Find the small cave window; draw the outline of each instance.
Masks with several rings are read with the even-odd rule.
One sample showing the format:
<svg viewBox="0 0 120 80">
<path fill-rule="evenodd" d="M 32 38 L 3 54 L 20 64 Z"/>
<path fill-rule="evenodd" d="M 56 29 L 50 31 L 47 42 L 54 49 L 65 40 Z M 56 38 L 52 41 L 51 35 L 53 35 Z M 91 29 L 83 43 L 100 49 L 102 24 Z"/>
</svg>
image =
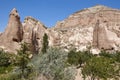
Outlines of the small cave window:
<svg viewBox="0 0 120 80">
<path fill-rule="evenodd" d="M 104 50 L 104 47 L 100 48 L 103 50 Z"/>
<path fill-rule="evenodd" d="M 12 40 L 15 42 L 19 42 L 18 39 L 13 38 Z"/>
<path fill-rule="evenodd" d="M 108 21 L 104 20 L 104 24 L 105 23 Z"/>
<path fill-rule="evenodd" d="M 36 39 L 40 39 L 38 36 Z"/>
<path fill-rule="evenodd" d="M 120 26 L 119 24 L 116 24 L 116 26 Z"/>
<path fill-rule="evenodd" d="M 111 50 L 114 50 L 114 47 L 112 47 Z"/>
</svg>

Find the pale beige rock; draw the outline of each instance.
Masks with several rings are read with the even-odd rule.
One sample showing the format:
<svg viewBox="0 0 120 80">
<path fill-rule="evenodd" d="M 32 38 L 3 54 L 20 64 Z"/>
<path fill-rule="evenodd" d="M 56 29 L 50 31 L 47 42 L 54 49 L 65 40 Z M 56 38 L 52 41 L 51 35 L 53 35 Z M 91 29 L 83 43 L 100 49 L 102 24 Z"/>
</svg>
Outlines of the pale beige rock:
<svg viewBox="0 0 120 80">
<path fill-rule="evenodd" d="M 2 32 L 0 32 L 0 37 L 2 34 Z"/>
<path fill-rule="evenodd" d="M 23 41 L 30 44 L 33 52 L 37 52 L 36 53 L 41 49 L 42 45 L 42 40 L 43 36 L 46 31 L 46 27 L 41 23 L 37 20 L 31 17 L 26 17 L 24 21 L 23 26 L 24 29 L 22 30 L 24 30 Z"/>
<path fill-rule="evenodd" d="M 56 23 L 55 27 L 47 29 L 46 28 L 42 23 L 35 19 L 31 17 L 29 17 L 25 18 L 24 23 L 21 24 L 19 14 L 18 14 L 16 9 L 14 9 L 11 11 L 9 21 L 6 30 L 1 34 L 0 35 L 0 44 L 1 48 L 3 48 L 8 51 L 17 51 L 15 50 L 20 48 L 19 43 L 24 42 L 26 42 L 30 44 L 33 52 L 36 52 L 40 50 L 42 46 L 42 40 L 44 33 L 47 33 L 49 37 L 49 46 L 62 48 L 66 50 L 67 51 L 72 48 L 76 48 L 78 50 L 83 50 L 87 49 L 87 46 L 95 47 L 96 49 L 94 52 L 99 51 L 97 48 L 100 49 L 102 48 L 107 49 L 111 49 L 120 50 L 120 10 L 116 9 L 114 9 L 99 5 L 93 7 L 84 9 L 80 11 L 76 12 L 64 20 Z M 100 22 L 99 25 L 95 25 L 97 24 L 97 20 L 101 21 Z M 97 30 L 98 26 L 99 28 L 97 32 Z M 98 35 L 97 33 L 98 31 Z M 12 49 L 11 47 L 12 45 Z"/>
<path fill-rule="evenodd" d="M 19 47 L 19 42 L 21 42 L 23 38 L 22 39 L 23 35 L 22 25 L 20 21 L 20 17 L 16 9 L 14 8 L 11 12 L 9 16 L 9 19 L 8 24 L 5 31 L 1 34 L 0 39 L 0 45 L 5 47 L 6 50 L 10 52 L 15 52 L 17 48 L 18 50 Z"/>
<path fill-rule="evenodd" d="M 112 47 L 113 49 L 112 44 L 108 38 L 107 30 L 106 26 L 107 27 L 106 23 L 102 23 L 99 21 L 98 21 L 94 29 L 93 36 L 93 46 L 94 46 L 100 49 L 112 49 Z"/>
<path fill-rule="evenodd" d="M 69 49 L 69 48 L 74 47 L 78 49 L 79 50 L 84 50 L 85 48 L 85 46 L 93 46 L 100 49 L 102 48 L 107 49 L 112 49 L 119 50 L 120 48 L 120 43 L 119 39 L 120 33 L 120 10 L 116 9 L 114 9 L 99 5 L 79 11 L 71 15 L 66 19 L 62 21 L 60 21 L 56 24 L 53 32 L 55 32 L 55 34 L 60 34 L 56 36 L 54 36 L 55 42 L 53 42 L 54 46 L 58 46 Z M 96 34 L 96 27 L 99 27 L 98 34 Z M 96 25 L 98 19 L 100 22 L 101 23 L 97 26 Z M 96 35 L 98 35 L 98 40 L 97 37 L 95 38 Z"/>
</svg>

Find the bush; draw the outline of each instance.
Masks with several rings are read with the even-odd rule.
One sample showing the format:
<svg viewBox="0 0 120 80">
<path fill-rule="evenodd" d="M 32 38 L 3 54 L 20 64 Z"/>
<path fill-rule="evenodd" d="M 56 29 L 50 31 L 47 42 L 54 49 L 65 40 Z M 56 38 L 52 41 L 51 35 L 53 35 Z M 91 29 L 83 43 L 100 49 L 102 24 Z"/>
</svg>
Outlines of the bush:
<svg viewBox="0 0 120 80">
<path fill-rule="evenodd" d="M 117 51 L 115 54 L 117 54 L 115 56 L 115 60 L 120 63 L 120 52 Z"/>
<path fill-rule="evenodd" d="M 2 66 L 6 67 L 10 65 L 11 63 L 11 58 L 9 57 L 12 57 L 10 53 L 7 53 L 2 50 L 0 52 L 0 66 Z"/>
<path fill-rule="evenodd" d="M 68 60 L 67 60 L 69 64 L 74 65 L 78 65 L 79 63 L 80 58 L 80 54 L 74 50 L 71 50 L 68 54 Z"/>
<path fill-rule="evenodd" d="M 42 53 L 46 53 L 47 51 L 49 42 L 48 41 L 48 35 L 45 33 L 43 37 L 42 50 L 41 48 Z"/>
<path fill-rule="evenodd" d="M 88 52 L 90 51 L 85 51 L 81 52 L 81 51 L 76 52 L 75 50 L 71 50 L 68 54 L 68 60 L 67 60 L 69 64 L 77 66 L 75 65 L 79 65 L 78 69 L 80 66 L 81 68 L 81 65 L 85 63 L 87 61 L 93 57 L 92 53 Z"/>
<path fill-rule="evenodd" d="M 68 67 L 66 63 L 67 57 L 68 54 L 62 50 L 55 48 L 51 48 L 47 50 L 46 54 L 41 54 L 33 59 L 32 62 L 34 65 L 37 71 L 39 71 L 39 74 L 43 74 L 44 76 L 50 80 L 75 80 L 73 79 L 75 75 L 74 72 L 75 74 L 75 69 L 73 70 L 74 69 L 69 69 L 68 71 Z M 65 75 L 67 76 L 64 76 Z"/>
<path fill-rule="evenodd" d="M 29 55 L 31 54 L 29 50 L 28 44 L 26 43 L 22 43 L 21 46 L 20 50 L 17 51 L 18 57 L 17 61 L 17 65 L 21 71 L 21 77 L 25 78 L 26 76 L 27 71 L 29 67 L 27 66 L 30 60 Z"/>
<path fill-rule="evenodd" d="M 108 58 L 113 58 L 114 60 L 116 53 L 110 53 L 103 50 L 99 53 L 99 56 L 102 56 Z"/>
<path fill-rule="evenodd" d="M 9 72 L 13 70 L 13 65 L 14 55 L 11 54 L 3 51 L 2 49 L 0 52 L 0 74 L 8 73 Z"/>
<path fill-rule="evenodd" d="M 112 59 L 103 57 L 94 57 L 92 58 L 88 61 L 86 63 L 82 69 L 82 75 L 83 73 L 84 77 L 86 77 L 90 76 L 91 78 L 91 80 L 100 79 L 105 79 L 106 80 L 108 78 L 112 78 L 116 75 L 113 74 L 115 74 L 114 65 L 114 61 Z"/>
</svg>

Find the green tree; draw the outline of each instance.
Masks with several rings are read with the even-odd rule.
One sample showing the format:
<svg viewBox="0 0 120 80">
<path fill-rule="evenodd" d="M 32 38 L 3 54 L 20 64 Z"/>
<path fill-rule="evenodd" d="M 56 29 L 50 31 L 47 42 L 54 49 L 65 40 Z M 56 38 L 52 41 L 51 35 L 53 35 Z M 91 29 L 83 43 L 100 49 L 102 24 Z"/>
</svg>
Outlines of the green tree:
<svg viewBox="0 0 120 80">
<path fill-rule="evenodd" d="M 17 62 L 18 60 L 17 65 L 18 67 L 19 65 L 19 69 L 20 67 L 22 74 L 21 72 L 21 77 L 23 77 L 24 79 L 25 75 L 24 77 L 25 73 L 25 69 L 26 70 L 28 66 L 27 65 L 30 60 L 29 55 L 31 54 L 29 50 L 28 45 L 27 43 L 22 43 L 21 46 L 20 50 L 17 51 L 18 57 Z"/>
<path fill-rule="evenodd" d="M 68 53 L 61 49 L 55 48 L 49 48 L 46 53 L 47 54 L 40 54 L 33 58 L 32 61 L 32 62 L 35 67 L 38 72 L 39 70 L 39 74 L 41 74 L 45 76 L 47 78 L 49 79 L 47 80 L 74 80 L 74 76 L 76 75 L 76 69 L 68 66 L 68 64 L 66 62 Z"/>
<path fill-rule="evenodd" d="M 81 66 L 81 65 L 86 63 L 87 61 L 93 57 L 93 54 L 88 50 L 82 52 L 80 51 L 78 52 L 80 56 L 79 60 L 80 68 Z"/>
<path fill-rule="evenodd" d="M 79 63 L 80 56 L 79 53 L 78 53 L 74 50 L 70 50 L 72 51 L 68 52 L 68 58 L 67 62 L 72 65 L 78 65 Z"/>
<path fill-rule="evenodd" d="M 99 54 L 99 56 L 102 56 L 108 58 L 113 58 L 114 60 L 116 53 L 111 53 L 107 52 L 104 50 L 102 50 Z"/>
<path fill-rule="evenodd" d="M 77 68 L 81 67 L 82 65 L 83 64 L 88 60 L 92 58 L 93 56 L 92 52 L 91 54 L 90 51 L 81 51 L 83 52 L 80 51 L 76 52 L 75 50 L 71 50 L 68 54 L 68 60 L 67 60 L 69 64 L 77 66 L 78 64 L 79 66 Z"/>
<path fill-rule="evenodd" d="M 116 53 L 115 57 L 116 61 L 120 63 L 120 52 L 118 51 L 116 51 L 115 55 Z"/>
<path fill-rule="evenodd" d="M 10 57 L 9 53 L 7 53 L 2 50 L 0 52 L 0 66 L 9 66 L 11 62 L 10 61 Z"/>
<path fill-rule="evenodd" d="M 106 80 L 108 78 L 113 78 L 115 72 L 114 69 L 114 64 L 113 66 L 114 62 L 112 59 L 103 57 L 94 57 L 92 58 L 86 62 L 86 63 L 82 69 L 82 73 L 84 77 L 90 76 L 91 78 L 91 80 L 92 80 L 99 79 L 97 80 L 101 79 L 105 79 Z"/>
<path fill-rule="evenodd" d="M 0 50 L 0 74 L 2 74 L 8 72 L 12 70 L 12 66 L 13 60 L 12 62 L 13 58 L 13 55 L 9 53 L 2 50 Z"/>
<path fill-rule="evenodd" d="M 43 37 L 42 50 L 41 48 L 42 53 L 46 53 L 48 48 L 49 41 L 48 40 L 48 35 L 45 33 Z"/>
</svg>

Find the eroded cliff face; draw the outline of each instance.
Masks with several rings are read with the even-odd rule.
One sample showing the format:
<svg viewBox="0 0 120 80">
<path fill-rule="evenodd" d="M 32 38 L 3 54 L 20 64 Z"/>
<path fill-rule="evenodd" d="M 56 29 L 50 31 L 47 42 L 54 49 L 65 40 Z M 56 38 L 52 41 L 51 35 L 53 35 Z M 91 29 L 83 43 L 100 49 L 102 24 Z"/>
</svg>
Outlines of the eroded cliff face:
<svg viewBox="0 0 120 80">
<path fill-rule="evenodd" d="M 55 32 L 54 37 L 53 44 L 58 46 L 67 48 L 68 49 L 72 47 L 78 48 L 76 49 L 78 50 L 83 50 L 87 48 L 87 46 L 91 46 L 93 50 L 94 49 L 100 49 L 113 50 L 119 50 L 120 46 L 120 10 L 110 8 L 100 5 L 99 5 L 79 11 L 71 15 L 66 19 L 57 23 L 53 31 L 54 34 Z M 99 20 L 99 24 L 98 22 Z"/>
<path fill-rule="evenodd" d="M 31 17 L 26 17 L 23 24 L 22 22 L 21 24 L 20 19 L 20 17 L 16 9 L 14 8 L 11 12 L 9 16 L 9 19 L 8 24 L 5 31 L 4 32 L 0 34 L 0 48 L 4 49 L 4 50 L 9 52 L 16 53 L 16 50 L 20 48 L 20 44 L 23 42 L 25 42 L 29 44 L 30 44 L 30 45 L 32 52 L 38 53 L 37 52 L 41 47 L 41 43 L 42 43 L 41 41 L 44 34 L 46 30 L 46 27 L 41 23 L 37 20 Z"/>
<path fill-rule="evenodd" d="M 36 53 L 41 49 L 42 45 L 42 40 L 44 33 L 48 32 L 47 31 L 47 29 L 42 23 L 35 19 L 31 17 L 26 17 L 23 24 L 23 31 L 24 33 L 23 38 L 23 42 L 29 43 L 31 46 L 32 51 Z"/>
<path fill-rule="evenodd" d="M 21 42 L 23 38 L 23 32 L 22 25 L 20 21 L 20 17 L 16 9 L 15 8 L 10 12 L 9 19 L 9 20 L 5 31 L 1 34 L 0 39 L 0 47 L 6 50 L 6 51 L 13 52 L 16 50 L 14 49 L 19 49 L 19 42 Z"/>
<path fill-rule="evenodd" d="M 68 18 L 62 21 L 59 21 L 53 28 L 49 28 L 47 29 L 42 23 L 35 19 L 31 17 L 26 17 L 24 21 L 25 22 L 21 24 L 19 15 L 16 9 L 13 9 L 10 14 L 9 19 L 9 21 L 6 29 L 5 32 L 1 33 L 0 36 L 0 47 L 5 49 L 6 50 L 10 51 L 14 51 L 17 49 L 19 49 L 19 43 L 24 42 L 31 44 L 31 48 L 33 52 L 36 52 L 40 50 L 42 46 L 42 40 L 44 33 L 47 33 L 49 37 L 49 46 L 62 48 L 66 50 L 68 50 L 72 48 L 76 48 L 78 50 L 83 50 L 87 49 L 87 47 L 91 46 L 92 50 L 91 48 L 92 51 L 98 50 L 97 53 L 100 49 L 113 50 L 120 50 L 120 10 L 116 9 L 109 8 L 101 5 L 98 5 L 93 7 L 81 10 L 81 11 L 76 12 L 68 17 Z M 12 49 L 11 47 L 12 45 Z"/>
</svg>

